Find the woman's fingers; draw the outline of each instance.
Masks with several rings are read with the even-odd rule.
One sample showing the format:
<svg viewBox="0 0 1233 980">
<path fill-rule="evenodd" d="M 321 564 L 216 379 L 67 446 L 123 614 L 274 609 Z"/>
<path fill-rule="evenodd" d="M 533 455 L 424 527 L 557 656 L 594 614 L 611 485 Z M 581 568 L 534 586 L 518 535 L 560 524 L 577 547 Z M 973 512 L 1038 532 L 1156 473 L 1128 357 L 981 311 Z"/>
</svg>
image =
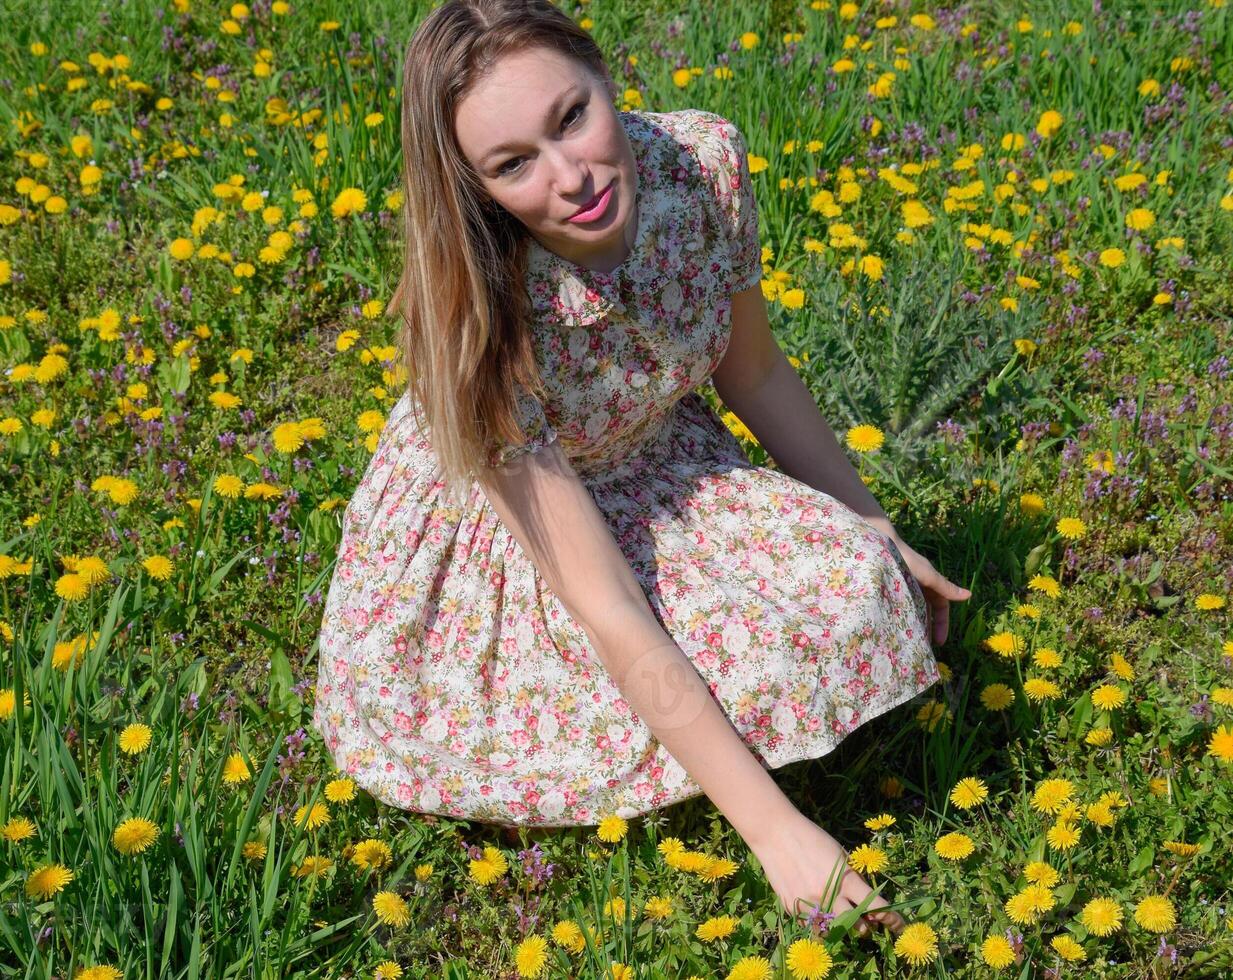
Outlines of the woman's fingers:
<svg viewBox="0 0 1233 980">
<path fill-rule="evenodd" d="M 907 925 L 897 911 L 888 908 L 889 903 L 879 896 L 872 901 L 864 917 L 883 925 L 889 928 L 897 934 Z"/>
<path fill-rule="evenodd" d="M 880 896 L 874 896 L 869 900 L 866 910 L 858 921 L 856 932 L 862 938 L 870 933 L 868 922 L 872 921 L 886 926 L 898 933 L 905 925 L 898 913 L 888 908 L 889 903 Z M 865 901 L 871 894 L 873 890 L 855 871 L 850 870 L 845 877 L 843 894 L 851 903 L 850 907 L 854 907 Z"/>
</svg>

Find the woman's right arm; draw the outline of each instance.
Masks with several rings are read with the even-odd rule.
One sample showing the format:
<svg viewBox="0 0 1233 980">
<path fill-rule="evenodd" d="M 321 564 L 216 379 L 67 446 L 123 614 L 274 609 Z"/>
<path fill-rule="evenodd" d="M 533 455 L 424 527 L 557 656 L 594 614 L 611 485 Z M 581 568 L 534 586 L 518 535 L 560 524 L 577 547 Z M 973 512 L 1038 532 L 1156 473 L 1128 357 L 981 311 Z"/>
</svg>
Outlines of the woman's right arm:
<svg viewBox="0 0 1233 980">
<path fill-rule="evenodd" d="M 555 440 L 535 451 L 522 453 L 502 466 L 484 470 L 479 481 L 493 508 L 538 569 L 542 578 L 588 635 L 601 662 L 635 712 L 733 826 L 759 860 L 776 895 L 789 912 L 801 916 L 817 904 L 839 915 L 870 897 L 870 886 L 846 865 L 846 853 L 834 838 L 798 811 L 746 745 L 691 662 L 662 627 L 597 506 Z M 865 936 L 872 920 L 899 932 L 905 924 L 896 912 L 882 911 L 887 901 L 875 896 L 855 931 Z"/>
<path fill-rule="evenodd" d="M 596 653 L 631 707 L 755 852 L 768 840 L 770 830 L 802 817 L 743 741 L 690 661 L 657 620 L 642 589 L 594 501 L 555 441 L 537 451 L 524 453 L 503 466 L 484 470 L 479 481 L 493 508 L 534 563 L 542 578 L 588 635 Z"/>
</svg>

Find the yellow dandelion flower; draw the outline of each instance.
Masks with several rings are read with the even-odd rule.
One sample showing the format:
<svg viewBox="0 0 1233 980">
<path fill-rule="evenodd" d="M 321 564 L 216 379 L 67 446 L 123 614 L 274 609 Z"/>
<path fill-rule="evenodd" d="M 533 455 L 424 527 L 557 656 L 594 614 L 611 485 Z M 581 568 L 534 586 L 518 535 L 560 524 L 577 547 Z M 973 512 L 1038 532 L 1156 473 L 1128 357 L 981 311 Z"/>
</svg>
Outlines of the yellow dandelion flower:
<svg viewBox="0 0 1233 980">
<path fill-rule="evenodd" d="M 986 647 L 993 652 L 1005 658 L 1016 658 L 1022 656 L 1026 649 L 1026 644 L 1023 638 L 1010 631 L 995 633 L 984 641 Z"/>
<path fill-rule="evenodd" d="M 974 777 L 967 777 L 959 781 L 952 790 L 949 798 L 954 805 L 963 810 L 968 810 L 982 803 L 988 797 L 988 788 L 982 780 Z"/>
<path fill-rule="evenodd" d="M 1225 607 L 1226 601 L 1223 596 L 1210 593 L 1202 593 L 1194 599 L 1194 605 L 1196 609 L 1203 611 L 1219 610 Z"/>
<path fill-rule="evenodd" d="M 1114 652 L 1109 659 L 1109 669 L 1120 678 L 1124 680 L 1130 680 L 1134 678 L 1134 671 L 1133 667 L 1125 658 L 1122 654 Z"/>
<path fill-rule="evenodd" d="M 1069 962 L 1080 962 L 1086 959 L 1086 950 L 1071 935 L 1061 934 L 1051 938 L 1050 944 L 1055 951 L 1065 960 Z"/>
<path fill-rule="evenodd" d="M 364 212 L 367 207 L 367 198 L 363 190 L 355 187 L 343 188 L 332 203 L 331 208 L 334 218 L 342 218 L 357 213 Z"/>
<path fill-rule="evenodd" d="M 1176 912 L 1172 902 L 1168 898 L 1161 895 L 1149 895 L 1143 899 L 1136 905 L 1133 915 L 1136 922 L 1143 928 L 1151 932 L 1162 933 L 1170 931 L 1176 924 Z"/>
<path fill-rule="evenodd" d="M 1037 666 L 1043 669 L 1054 669 L 1062 665 L 1062 659 L 1057 650 L 1049 647 L 1041 647 L 1034 652 L 1033 657 L 1033 663 Z"/>
<path fill-rule="evenodd" d="M 1031 579 L 1028 583 L 1028 588 L 1033 590 L 1042 592 L 1052 598 L 1056 598 L 1060 593 L 1061 587 L 1057 580 L 1051 576 L 1038 574 Z"/>
<path fill-rule="evenodd" d="M 147 819 L 137 817 L 128 819 L 120 823 L 115 829 L 112 836 L 112 843 L 122 854 L 131 855 L 140 853 L 153 844 L 159 834 L 159 827 Z"/>
<path fill-rule="evenodd" d="M 1030 802 L 1031 807 L 1041 813 L 1055 814 L 1072 798 L 1074 791 L 1074 785 L 1071 781 L 1061 778 L 1051 778 L 1043 781 L 1036 787 Z"/>
<path fill-rule="evenodd" d="M 84 599 L 89 593 L 89 585 L 83 577 L 75 573 L 70 572 L 62 575 L 57 578 L 54 588 L 57 595 L 69 602 L 78 602 Z"/>
<path fill-rule="evenodd" d="M 1020 510 L 1026 514 L 1033 515 L 1043 513 L 1046 505 L 1044 499 L 1041 495 L 1034 493 L 1025 493 L 1020 496 L 1019 501 Z"/>
<path fill-rule="evenodd" d="M 1023 685 L 1025 695 L 1033 702 L 1040 702 L 1060 698 L 1062 693 L 1060 687 L 1054 682 L 1045 678 L 1035 677 L 1026 680 Z"/>
<path fill-rule="evenodd" d="M 221 779 L 225 784 L 232 785 L 244 782 L 251 778 L 251 772 L 242 754 L 237 752 L 229 755 L 224 764 Z"/>
<path fill-rule="evenodd" d="M 1079 841 L 1081 833 L 1075 826 L 1068 822 L 1058 821 L 1046 833 L 1047 842 L 1052 849 L 1064 851 L 1073 848 Z"/>
<path fill-rule="evenodd" d="M 974 843 L 967 835 L 957 832 L 951 832 L 941 837 L 935 842 L 934 849 L 938 855 L 948 860 L 962 860 L 971 855 L 975 849 Z"/>
<path fill-rule="evenodd" d="M 508 869 L 508 863 L 503 853 L 496 847 L 488 845 L 484 847 L 483 857 L 471 860 L 469 864 L 469 877 L 479 885 L 488 885 L 499 879 Z"/>
<path fill-rule="evenodd" d="M 11 688 L 0 689 L 0 720 L 6 720 L 13 716 L 16 709 L 16 696 L 15 691 Z M 31 703 L 28 692 L 24 692 L 23 703 L 25 707 L 29 707 Z M 55 666 L 54 659 L 53 666 Z"/>
<path fill-rule="evenodd" d="M 1119 687 L 1112 685 L 1101 685 L 1094 690 L 1091 697 L 1092 703 L 1097 709 L 1109 711 L 1118 709 L 1125 705 L 1127 698 L 1126 693 Z"/>
<path fill-rule="evenodd" d="M 1034 924 L 1040 913 L 1034 906 L 1031 896 L 1021 891 L 1007 899 L 1004 905 L 1004 909 L 1009 919 L 1016 924 L 1021 926 Z"/>
<path fill-rule="evenodd" d="M 1002 934 L 992 934 L 985 939 L 981 947 L 981 956 L 984 963 L 995 969 L 1001 969 L 1014 963 L 1015 955 L 1013 948 L 1010 943 Z"/>
<path fill-rule="evenodd" d="M 148 748 L 152 740 L 152 731 L 149 726 L 141 723 L 135 723 L 127 726 L 120 733 L 118 743 L 120 750 L 127 754 L 136 755 Z"/>
<path fill-rule="evenodd" d="M 541 975 L 547 962 L 547 942 L 542 936 L 532 935 L 522 941 L 515 949 L 514 960 L 519 976 L 524 977 L 537 977 Z"/>
<path fill-rule="evenodd" d="M 1015 701 L 1015 694 L 1012 688 L 1002 683 L 994 683 L 988 685 L 981 691 L 980 698 L 982 704 L 988 711 L 1003 711 Z"/>
<path fill-rule="evenodd" d="M 40 866 L 28 876 L 25 888 L 27 897 L 46 900 L 62 891 L 75 877 L 73 872 L 63 865 L 58 863 L 51 863 Z"/>
<path fill-rule="evenodd" d="M 695 931 L 697 938 L 708 942 L 731 935 L 738 925 L 738 919 L 728 915 L 709 918 L 699 925 Z"/>
<path fill-rule="evenodd" d="M 1218 727 L 1209 740 L 1208 753 L 1222 762 L 1233 762 L 1233 727 L 1222 724 Z"/>
<path fill-rule="evenodd" d="M 1032 861 L 1024 868 L 1024 876 L 1030 883 L 1042 885 L 1046 888 L 1052 888 L 1060 879 L 1060 873 L 1045 861 Z"/>
<path fill-rule="evenodd" d="M 406 901 L 396 893 L 388 891 L 380 891 L 374 896 L 373 903 L 374 911 L 379 921 L 383 924 L 400 928 L 406 926 L 410 921 L 410 912 Z"/>
<path fill-rule="evenodd" d="M 562 920 L 555 925 L 552 931 L 552 937 L 554 942 L 571 952 L 577 953 L 586 948 L 585 939 L 579 926 L 573 920 Z"/>
<path fill-rule="evenodd" d="M 84 969 L 74 975 L 74 980 L 122 980 L 124 974 L 118 968 L 108 965 L 95 965 Z"/>
<path fill-rule="evenodd" d="M 715 881 L 732 875 L 739 867 L 736 863 L 727 858 L 710 857 L 705 865 L 696 871 L 697 876 L 705 881 Z"/>
<path fill-rule="evenodd" d="M 324 803 L 316 802 L 310 806 L 306 805 L 299 807 L 295 813 L 294 820 L 297 826 L 305 826 L 310 830 L 314 830 L 329 823 L 331 818 L 328 808 Z"/>
<path fill-rule="evenodd" d="M 1079 921 L 1094 935 L 1101 937 L 1109 936 L 1120 927 L 1123 919 L 1123 910 L 1115 899 L 1104 897 L 1097 897 L 1088 901 L 1079 914 Z"/>
<path fill-rule="evenodd" d="M 300 865 L 292 868 L 292 874 L 296 877 L 319 877 L 334 866 L 334 862 L 331 858 L 321 855 L 308 855 Z"/>
<path fill-rule="evenodd" d="M 0 827 L 0 838 L 11 843 L 19 843 L 35 835 L 37 826 L 30 820 L 24 817 L 14 817 Z"/>
<path fill-rule="evenodd" d="M 354 781 L 349 778 L 340 778 L 331 781 L 324 787 L 324 794 L 329 801 L 335 803 L 346 803 L 352 801 L 356 794 L 356 787 Z"/>
<path fill-rule="evenodd" d="M 601 841 L 608 843 L 615 843 L 623 839 L 628 830 L 628 824 L 626 820 L 616 815 L 611 815 L 602 819 L 597 830 L 597 835 Z"/>
<path fill-rule="evenodd" d="M 267 847 L 265 843 L 260 841 L 246 841 L 242 849 L 242 854 L 245 859 L 254 861 L 264 859 L 267 852 Z"/>
<path fill-rule="evenodd" d="M 1055 527 L 1058 533 L 1063 537 L 1069 540 L 1080 540 L 1087 534 L 1087 526 L 1080 518 L 1066 517 L 1059 520 Z"/>
<path fill-rule="evenodd" d="M 644 917 L 654 920 L 662 920 L 670 917 L 673 911 L 673 904 L 671 899 L 663 896 L 654 896 L 646 901 L 643 910 Z"/>
<path fill-rule="evenodd" d="M 1024 898 L 1030 908 L 1036 913 L 1043 913 L 1051 910 L 1056 905 L 1056 899 L 1050 888 L 1042 884 L 1031 884 L 1022 889 L 1020 893 Z"/>
<path fill-rule="evenodd" d="M 293 454 L 305 445 L 305 439 L 299 422 L 293 421 L 279 424 L 273 431 L 272 436 L 273 445 L 276 451 L 283 454 Z"/>
<path fill-rule="evenodd" d="M 875 832 L 893 826 L 896 822 L 896 818 L 889 814 L 884 813 L 867 819 L 863 825 L 868 829 Z"/>
<path fill-rule="evenodd" d="M 886 868 L 889 862 L 887 854 L 882 850 L 867 844 L 862 844 L 850 852 L 848 862 L 852 868 L 862 875 L 879 872 Z"/>
<path fill-rule="evenodd" d="M 865 453 L 876 451 L 884 444 L 885 436 L 881 429 L 872 425 L 864 424 L 849 429 L 845 437 L 847 445 L 856 452 Z"/>
<path fill-rule="evenodd" d="M 238 477 L 231 474 L 221 474 L 215 478 L 212 487 L 214 493 L 225 498 L 234 499 L 239 497 L 244 487 L 243 481 Z"/>
<path fill-rule="evenodd" d="M 897 955 L 904 958 L 912 966 L 919 966 L 936 959 L 938 948 L 936 932 L 926 923 L 918 922 L 904 927 L 894 945 L 894 950 Z"/>
<path fill-rule="evenodd" d="M 829 974 L 833 966 L 833 959 L 826 947 L 812 938 L 798 939 L 789 946 L 785 964 L 794 980 L 820 980 Z"/>
<path fill-rule="evenodd" d="M 142 561 L 142 566 L 153 579 L 160 581 L 167 581 L 171 576 L 173 569 L 173 562 L 166 555 L 157 554 L 148 557 Z"/>
<path fill-rule="evenodd" d="M 354 848 L 351 854 L 351 862 L 361 869 L 378 869 L 389 866 L 392 862 L 392 852 L 388 844 L 378 839 L 371 838 L 360 842 Z"/>
<path fill-rule="evenodd" d="M 726 976 L 726 980 L 771 980 L 773 972 L 770 962 L 766 958 L 758 956 L 746 956 L 736 963 Z"/>
</svg>

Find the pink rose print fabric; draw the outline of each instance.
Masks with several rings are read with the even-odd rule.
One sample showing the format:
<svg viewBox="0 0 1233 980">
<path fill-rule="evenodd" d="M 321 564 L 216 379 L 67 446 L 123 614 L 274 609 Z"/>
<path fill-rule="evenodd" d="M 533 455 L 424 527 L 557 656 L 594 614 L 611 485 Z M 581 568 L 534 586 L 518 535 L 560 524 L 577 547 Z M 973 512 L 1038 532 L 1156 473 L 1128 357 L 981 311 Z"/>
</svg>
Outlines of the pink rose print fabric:
<svg viewBox="0 0 1233 980">
<path fill-rule="evenodd" d="M 754 466 L 696 388 L 708 381 L 728 344 L 732 293 L 758 284 L 762 275 L 757 216 L 742 134 L 713 112 L 621 112 L 637 160 L 639 223 L 634 250 L 608 275 L 577 266 L 532 242 L 526 283 L 535 311 L 535 345 L 549 398 L 521 392 L 520 413 L 527 444 L 492 447 L 492 461 L 501 462 L 557 441 L 588 488 L 664 627 L 690 659 L 749 748 L 767 769 L 827 754 L 857 727 L 908 700 L 940 679 L 926 632 L 924 597 L 891 541 L 836 499 L 773 469 Z M 606 815 L 637 816 L 702 793 L 629 706 L 574 621 L 476 485 L 462 506 L 447 506 L 431 448 L 404 393 L 343 516 L 343 536 L 321 622 L 314 722 L 337 766 L 377 798 L 402 809 L 506 825 L 597 825 Z"/>
</svg>

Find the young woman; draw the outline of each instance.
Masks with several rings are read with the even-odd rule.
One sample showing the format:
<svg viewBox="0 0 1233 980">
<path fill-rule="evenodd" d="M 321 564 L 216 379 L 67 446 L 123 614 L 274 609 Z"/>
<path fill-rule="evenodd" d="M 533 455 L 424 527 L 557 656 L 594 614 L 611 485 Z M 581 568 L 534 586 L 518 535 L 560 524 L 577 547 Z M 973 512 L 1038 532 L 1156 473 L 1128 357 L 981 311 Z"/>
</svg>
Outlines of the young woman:
<svg viewBox="0 0 1233 980">
<path fill-rule="evenodd" d="M 421 22 L 406 53 L 402 115 L 406 264 L 390 307 L 399 313 L 408 382 L 344 516 L 340 553 L 324 609 L 314 721 L 338 766 L 378 798 L 403 809 L 514 826 L 592 826 L 611 814 L 632 817 L 705 793 L 751 846 L 784 906 L 798 915 L 820 899 L 832 872 L 842 873 L 836 912 L 858 904 L 870 892 L 834 838 L 797 811 L 767 770 L 827 753 L 858 726 L 913 697 L 940 678 L 929 640 L 945 640 L 949 602 L 969 596 L 902 541 L 844 456 L 811 396 L 772 338 L 762 292 L 757 217 L 742 134 L 723 117 L 700 110 L 616 112 L 614 83 L 592 38 L 546 0 L 450 0 Z M 754 467 L 696 388 L 709 381 L 783 468 Z M 900 929 L 903 921 L 877 898 L 864 918 Z"/>
</svg>

